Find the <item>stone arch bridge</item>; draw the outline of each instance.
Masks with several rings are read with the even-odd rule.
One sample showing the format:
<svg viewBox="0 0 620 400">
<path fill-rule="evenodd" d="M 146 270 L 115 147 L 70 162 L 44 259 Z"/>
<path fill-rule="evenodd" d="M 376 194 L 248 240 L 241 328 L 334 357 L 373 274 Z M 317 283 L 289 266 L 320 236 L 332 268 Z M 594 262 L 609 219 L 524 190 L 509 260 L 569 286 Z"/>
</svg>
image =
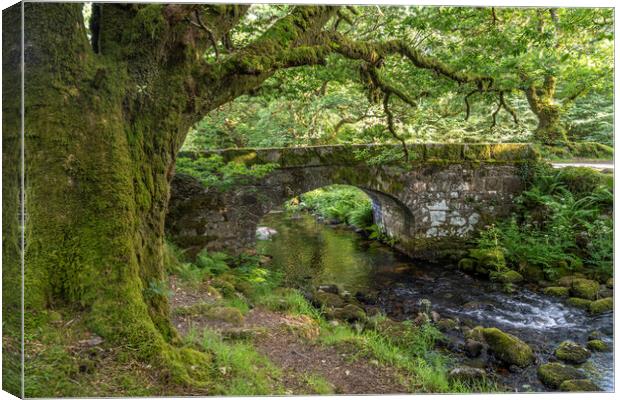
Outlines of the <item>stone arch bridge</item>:
<svg viewBox="0 0 620 400">
<path fill-rule="evenodd" d="M 462 245 L 476 230 L 499 217 L 509 214 L 513 204 L 513 198 L 523 190 L 525 173 L 536 159 L 536 154 L 528 144 L 409 144 L 410 161 L 372 162 L 383 154 L 399 151 L 398 145 L 343 145 L 294 148 L 242 149 L 217 150 L 200 153 L 184 153 L 179 156 L 194 158 L 219 154 L 225 162 L 234 161 L 250 165 L 276 163 L 277 167 L 264 176 L 226 190 L 203 186 L 198 180 L 188 175 L 177 174 L 172 182 L 170 205 L 166 224 L 167 234 L 192 256 L 203 248 L 237 253 L 254 247 L 256 227 L 262 217 L 271 210 L 282 205 L 286 200 L 317 188 L 333 184 L 345 184 L 360 188 L 372 198 L 375 223 L 381 227 L 387 235 L 395 239 L 395 247 L 409 256 L 423 258 L 444 256 L 462 249 Z"/>
</svg>

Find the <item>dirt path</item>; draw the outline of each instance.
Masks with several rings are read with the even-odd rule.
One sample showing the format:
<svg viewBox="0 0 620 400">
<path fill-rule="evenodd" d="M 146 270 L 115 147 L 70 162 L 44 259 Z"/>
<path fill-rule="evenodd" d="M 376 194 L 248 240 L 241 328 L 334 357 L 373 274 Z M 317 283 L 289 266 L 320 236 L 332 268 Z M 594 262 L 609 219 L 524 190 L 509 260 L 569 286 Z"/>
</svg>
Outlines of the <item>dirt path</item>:
<svg viewBox="0 0 620 400">
<path fill-rule="evenodd" d="M 282 383 L 288 394 L 311 394 L 313 390 L 309 383 L 309 379 L 319 377 L 330 385 L 333 392 L 337 394 L 380 394 L 407 393 L 407 386 L 404 378 L 395 370 L 379 364 L 376 360 L 355 356 L 356 350 L 343 345 L 338 347 L 319 344 L 314 341 L 320 332 L 315 322 L 304 316 L 292 316 L 255 307 L 246 314 L 241 324 L 237 324 L 208 318 L 203 315 L 186 315 L 173 317 L 173 322 L 181 334 L 185 335 L 192 327 L 199 332 L 206 328 L 217 331 L 224 337 L 252 339 L 257 351 L 268 358 L 272 363 L 283 371 Z M 172 309 L 191 306 L 203 302 L 215 302 L 209 295 L 198 290 L 184 287 L 174 277 L 170 282 L 173 293 L 171 304 Z"/>
</svg>

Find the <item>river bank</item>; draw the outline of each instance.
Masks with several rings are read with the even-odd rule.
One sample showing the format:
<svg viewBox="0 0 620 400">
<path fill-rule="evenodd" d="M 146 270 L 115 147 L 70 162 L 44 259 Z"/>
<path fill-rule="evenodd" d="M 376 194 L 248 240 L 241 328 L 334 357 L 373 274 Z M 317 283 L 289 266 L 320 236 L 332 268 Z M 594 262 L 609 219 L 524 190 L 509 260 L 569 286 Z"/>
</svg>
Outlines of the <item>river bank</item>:
<svg viewBox="0 0 620 400">
<path fill-rule="evenodd" d="M 505 294 L 501 283 L 480 279 L 459 271 L 455 265 L 435 264 L 410 260 L 377 243 L 365 240 L 343 226 L 328 226 L 307 215 L 272 214 L 263 222 L 279 232 L 269 241 L 260 243 L 263 250 L 273 255 L 274 268 L 282 268 L 288 278 L 288 283 L 309 290 L 315 286 L 335 284 L 346 294 L 350 293 L 366 301 L 365 308 L 372 311 L 377 308 L 395 320 L 414 320 L 421 313 L 421 300 L 428 300 L 444 325 L 443 330 L 448 342 L 445 346 L 454 358 L 453 367 L 460 364 L 485 369 L 506 389 L 513 391 L 541 391 L 557 389 L 546 386 L 538 379 L 538 367 L 548 362 L 558 361 L 554 353 L 561 342 L 569 340 L 586 345 L 589 336 L 596 335 L 612 347 L 612 314 L 591 315 L 586 311 L 569 305 L 557 297 L 545 295 L 540 288 L 530 285 L 521 285 L 514 294 Z M 509 368 L 489 354 L 468 355 L 468 333 L 478 325 L 499 328 L 518 337 L 532 347 L 537 361 L 522 368 Z M 576 366 L 605 391 L 613 388 L 613 354 L 608 352 L 593 352 L 589 362 Z M 309 278 L 309 271 L 315 274 Z"/>
</svg>

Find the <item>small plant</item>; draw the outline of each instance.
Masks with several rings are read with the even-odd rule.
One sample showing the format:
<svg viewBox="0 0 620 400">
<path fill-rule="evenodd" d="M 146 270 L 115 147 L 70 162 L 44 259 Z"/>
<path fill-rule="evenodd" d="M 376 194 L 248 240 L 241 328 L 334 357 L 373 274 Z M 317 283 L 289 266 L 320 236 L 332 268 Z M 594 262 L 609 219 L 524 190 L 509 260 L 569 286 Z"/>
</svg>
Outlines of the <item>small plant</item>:
<svg viewBox="0 0 620 400">
<path fill-rule="evenodd" d="M 172 291 L 169 289 L 167 281 L 163 280 L 162 281 L 156 280 L 150 280 L 148 287 L 144 289 L 144 294 L 146 298 L 166 297 L 166 298 L 172 295 Z"/>
</svg>

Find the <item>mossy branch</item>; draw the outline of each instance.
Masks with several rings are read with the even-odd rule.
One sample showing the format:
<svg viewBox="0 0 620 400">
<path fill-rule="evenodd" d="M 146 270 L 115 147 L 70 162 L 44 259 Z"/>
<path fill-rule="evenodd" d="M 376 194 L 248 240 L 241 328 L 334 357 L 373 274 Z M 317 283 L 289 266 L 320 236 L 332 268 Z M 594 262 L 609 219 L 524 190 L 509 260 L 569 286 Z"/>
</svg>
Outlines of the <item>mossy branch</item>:
<svg viewBox="0 0 620 400">
<path fill-rule="evenodd" d="M 409 154 L 405 140 L 397 134 L 394 121 L 394 117 L 389 107 L 389 101 L 391 92 L 387 92 L 384 94 L 383 105 L 384 111 L 387 117 L 388 129 L 391 135 L 397 140 L 401 143 L 404 155 L 405 162 L 409 161 Z"/>
</svg>

